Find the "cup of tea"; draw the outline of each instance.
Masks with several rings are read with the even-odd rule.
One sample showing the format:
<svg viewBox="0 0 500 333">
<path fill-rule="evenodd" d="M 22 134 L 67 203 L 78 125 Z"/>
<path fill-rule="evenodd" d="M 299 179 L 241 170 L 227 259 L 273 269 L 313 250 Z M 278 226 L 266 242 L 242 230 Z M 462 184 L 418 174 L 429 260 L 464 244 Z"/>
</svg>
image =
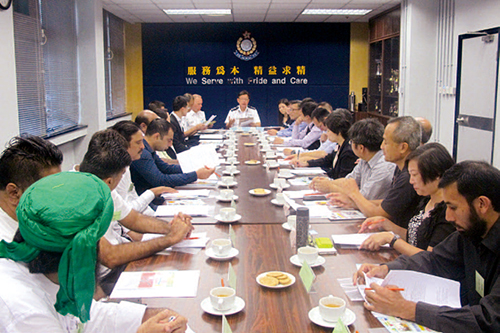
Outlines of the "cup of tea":
<svg viewBox="0 0 500 333">
<path fill-rule="evenodd" d="M 320 314 L 323 319 L 328 322 L 336 322 L 343 315 L 345 311 L 346 303 L 342 298 L 329 295 L 329 296 L 321 298 L 319 302 L 319 308 Z"/>
<path fill-rule="evenodd" d="M 296 227 L 296 215 L 289 215 L 287 218 L 287 223 L 291 229 L 295 229 Z"/>
<path fill-rule="evenodd" d="M 223 199 L 228 200 L 232 199 L 234 195 L 234 191 L 231 189 L 224 189 L 220 191 L 220 197 Z"/>
<path fill-rule="evenodd" d="M 222 257 L 227 256 L 232 248 L 231 240 L 226 238 L 219 238 L 221 239 L 217 239 L 213 240 L 211 246 L 215 255 L 219 257 Z"/>
<path fill-rule="evenodd" d="M 281 170 L 280 171 L 279 176 L 284 177 L 288 177 L 292 176 L 292 174 L 290 170 L 288 169 L 283 169 Z"/>
<path fill-rule="evenodd" d="M 210 300 L 213 308 L 221 311 L 228 310 L 232 308 L 235 300 L 235 296 L 236 292 L 233 288 L 225 287 L 215 287 L 210 292 Z"/>
<path fill-rule="evenodd" d="M 273 151 L 266 150 L 266 158 L 275 158 L 276 156 L 275 152 Z"/>
<path fill-rule="evenodd" d="M 236 213 L 236 209 L 231 207 L 227 207 L 229 208 L 221 208 L 219 212 L 219 213 L 221 217 L 222 221 L 233 221 L 235 217 Z"/>
<path fill-rule="evenodd" d="M 229 157 L 227 158 L 227 162 L 233 164 L 231 163 L 235 163 L 237 161 L 236 157 L 232 156 L 234 157 Z"/>
<path fill-rule="evenodd" d="M 315 263 L 318 257 L 318 249 L 314 247 L 313 247 L 305 246 L 307 247 L 303 247 L 299 248 L 297 252 L 300 263 L 306 262 L 310 265 Z"/>
<path fill-rule="evenodd" d="M 228 147 L 228 150 L 226 152 L 226 156 L 229 157 L 234 157 L 235 155 L 234 146 L 233 149 L 229 149 Z"/>
<path fill-rule="evenodd" d="M 232 185 L 234 181 L 234 177 L 232 176 L 224 176 L 220 178 L 222 179 L 221 180 L 224 185 Z"/>
<path fill-rule="evenodd" d="M 284 194 L 282 193 L 277 193 L 276 196 L 276 200 L 278 204 L 283 205 L 285 203 Z"/>
<path fill-rule="evenodd" d="M 284 188 L 286 184 L 286 182 L 287 182 L 285 178 L 280 178 L 276 177 L 273 182 L 276 187 L 279 187 Z"/>
<path fill-rule="evenodd" d="M 226 166 L 225 171 L 230 172 L 228 173 L 233 173 L 237 171 L 237 167 L 233 165 L 228 165 L 230 166 Z"/>
</svg>

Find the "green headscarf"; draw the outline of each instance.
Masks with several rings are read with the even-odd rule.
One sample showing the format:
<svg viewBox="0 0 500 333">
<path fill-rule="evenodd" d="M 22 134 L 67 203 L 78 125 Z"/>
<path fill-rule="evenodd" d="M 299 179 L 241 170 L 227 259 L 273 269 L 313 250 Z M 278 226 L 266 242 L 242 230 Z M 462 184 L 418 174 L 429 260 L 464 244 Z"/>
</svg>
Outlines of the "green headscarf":
<svg viewBox="0 0 500 333">
<path fill-rule="evenodd" d="M 14 242 L 8 243 L 0 241 L 0 257 L 7 258 L 17 261 L 29 262 L 36 258 L 41 251 L 58 252 L 62 254 L 58 269 L 59 289 L 55 306 L 56 310 L 62 315 L 71 314 L 78 317 L 83 322 L 88 321 L 95 285 L 96 247 L 99 240 L 106 232 L 111 221 L 114 209 L 109 187 L 101 180 L 93 175 L 87 173 L 73 172 L 63 172 L 43 178 L 29 187 L 22 196 L 16 211 L 19 223 L 19 230 L 25 241 L 21 243 Z"/>
</svg>

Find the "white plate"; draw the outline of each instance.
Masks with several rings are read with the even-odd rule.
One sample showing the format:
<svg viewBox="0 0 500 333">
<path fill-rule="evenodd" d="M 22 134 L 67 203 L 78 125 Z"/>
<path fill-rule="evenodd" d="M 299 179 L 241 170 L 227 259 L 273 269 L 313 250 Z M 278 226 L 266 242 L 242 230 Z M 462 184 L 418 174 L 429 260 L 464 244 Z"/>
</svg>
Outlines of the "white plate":
<svg viewBox="0 0 500 333">
<path fill-rule="evenodd" d="M 270 164 L 269 167 L 271 169 L 278 168 L 280 166 L 279 163 L 273 163 L 275 164 Z M 264 163 L 263 166 L 264 168 L 267 167 L 267 163 Z"/>
<path fill-rule="evenodd" d="M 293 174 L 285 175 L 281 174 L 283 173 L 279 173 L 275 176 L 279 178 L 283 178 L 287 179 L 295 177 Z"/>
<path fill-rule="evenodd" d="M 252 147 L 256 145 L 256 143 L 244 143 L 244 146 L 247 147 Z"/>
<path fill-rule="evenodd" d="M 205 254 L 209 257 L 214 260 L 221 261 L 227 260 L 231 259 L 235 257 L 239 254 L 239 250 L 233 247 L 230 251 L 228 255 L 224 256 L 217 256 L 211 247 L 210 247 L 206 249 Z"/>
<path fill-rule="evenodd" d="M 317 306 L 309 311 L 308 315 L 310 320 L 314 323 L 320 326 L 329 328 L 333 328 L 336 326 L 336 322 L 330 322 L 323 320 L 323 319 L 320 314 L 319 310 L 319 306 Z M 346 308 L 344 313 L 341 318 L 343 322 L 346 326 L 353 324 L 356 319 L 356 317 L 355 313 L 351 310 L 347 308 Z"/>
<path fill-rule="evenodd" d="M 227 170 L 224 170 L 223 173 L 223 175 L 231 175 L 231 172 Z M 240 170 L 235 170 L 237 171 L 233 171 L 233 175 L 237 175 L 240 174 Z"/>
<path fill-rule="evenodd" d="M 268 185 L 270 186 L 270 187 L 274 189 L 278 189 L 278 186 L 273 183 L 272 183 Z M 283 187 L 282 185 L 282 189 L 285 189 L 290 187 L 291 185 L 287 183 L 287 185 L 286 183 Z"/>
<path fill-rule="evenodd" d="M 265 196 L 270 194 L 271 192 L 271 190 L 265 189 L 264 188 L 265 192 L 264 194 L 256 194 L 254 191 L 254 189 L 250 189 L 252 190 L 249 190 L 249 193 L 255 196 Z"/>
<path fill-rule="evenodd" d="M 231 163 L 226 160 L 227 161 L 225 161 L 221 164 L 227 165 L 231 165 Z M 241 163 L 238 161 L 232 163 L 235 165 L 239 165 Z"/>
<path fill-rule="evenodd" d="M 233 198 L 232 199 L 228 199 L 220 197 L 221 196 L 216 196 L 216 200 L 223 202 L 231 202 L 232 200 L 236 200 L 235 201 L 239 199 L 240 198 L 236 195 L 233 195 Z"/>
<path fill-rule="evenodd" d="M 320 256 L 319 255 L 315 263 L 308 266 L 313 267 L 317 267 L 323 265 L 326 261 L 324 257 Z M 298 255 L 292 255 L 294 256 L 290 257 L 290 262 L 295 265 L 301 267 L 302 267 L 302 263 L 299 260 Z"/>
<path fill-rule="evenodd" d="M 293 229 L 288 223 L 289 222 L 286 222 L 282 224 L 282 226 L 285 230 L 290 231 Z"/>
<path fill-rule="evenodd" d="M 256 279 L 257 283 L 262 286 L 268 288 L 275 289 L 279 289 L 286 288 L 294 284 L 296 280 L 295 276 L 294 276 L 291 274 L 286 272 L 276 271 L 268 271 L 270 272 L 265 272 L 258 275 Z M 260 283 L 259 279 L 262 277 L 266 276 L 267 273 L 271 273 L 272 272 L 277 272 L 285 274 L 291 279 L 291 283 L 287 285 L 283 285 L 279 284 L 276 286 L 267 286 Z"/>
<path fill-rule="evenodd" d="M 215 309 L 212 305 L 210 299 L 210 297 L 205 298 L 201 303 L 201 308 L 206 312 L 210 314 L 218 316 L 222 316 L 223 314 L 227 316 L 230 315 L 237 313 L 243 310 L 245 306 L 245 301 L 241 298 L 237 296 L 236 295 L 235 300 L 235 301 L 232 308 L 223 311 Z"/>
<path fill-rule="evenodd" d="M 218 214 L 213 217 L 218 221 L 222 223 L 229 223 L 236 222 L 240 220 L 242 216 L 238 214 L 235 214 L 235 218 L 234 216 L 233 220 L 222 220 L 222 216 L 221 218 L 220 214 Z"/>
<path fill-rule="evenodd" d="M 254 163 L 253 163 L 249 160 L 244 162 L 244 163 L 248 165 L 258 165 L 262 163 L 258 160 Z"/>
<path fill-rule="evenodd" d="M 243 136 L 250 136 L 250 133 L 248 132 L 244 132 L 240 134 Z"/>
<path fill-rule="evenodd" d="M 228 187 L 226 186 L 232 187 L 237 185 L 238 183 L 236 181 L 232 181 L 234 182 L 230 184 L 225 184 L 221 181 L 219 181 L 218 184 L 219 187 Z"/>
<path fill-rule="evenodd" d="M 284 204 L 285 203 L 280 203 L 276 200 L 278 199 L 272 199 L 271 202 L 273 205 L 279 206 L 283 206 Z"/>
</svg>

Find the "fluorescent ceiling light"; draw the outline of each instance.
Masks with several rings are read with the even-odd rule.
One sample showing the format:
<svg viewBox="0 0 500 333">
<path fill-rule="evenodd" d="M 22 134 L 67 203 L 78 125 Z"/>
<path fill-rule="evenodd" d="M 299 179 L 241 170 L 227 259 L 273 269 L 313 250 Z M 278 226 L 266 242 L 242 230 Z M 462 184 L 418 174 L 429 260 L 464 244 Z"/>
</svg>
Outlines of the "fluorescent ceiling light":
<svg viewBox="0 0 500 333">
<path fill-rule="evenodd" d="M 365 15 L 372 11 L 371 9 L 305 9 L 302 13 L 302 14 L 307 15 Z"/>
<path fill-rule="evenodd" d="M 164 12 L 169 15 L 231 15 L 231 9 L 164 9 Z"/>
</svg>

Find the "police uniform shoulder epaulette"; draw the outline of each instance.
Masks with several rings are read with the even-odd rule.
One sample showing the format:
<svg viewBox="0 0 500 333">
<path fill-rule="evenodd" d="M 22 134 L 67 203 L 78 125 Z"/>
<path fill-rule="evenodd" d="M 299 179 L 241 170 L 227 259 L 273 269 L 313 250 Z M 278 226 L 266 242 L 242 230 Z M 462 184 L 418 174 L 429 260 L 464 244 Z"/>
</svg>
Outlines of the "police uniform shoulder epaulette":
<svg viewBox="0 0 500 333">
<path fill-rule="evenodd" d="M 251 109 L 256 110 L 256 108 L 252 106 L 247 106 L 247 108 Z"/>
<path fill-rule="evenodd" d="M 232 108 L 228 111 L 237 111 L 239 107 L 240 106 L 237 106 Z"/>
</svg>

